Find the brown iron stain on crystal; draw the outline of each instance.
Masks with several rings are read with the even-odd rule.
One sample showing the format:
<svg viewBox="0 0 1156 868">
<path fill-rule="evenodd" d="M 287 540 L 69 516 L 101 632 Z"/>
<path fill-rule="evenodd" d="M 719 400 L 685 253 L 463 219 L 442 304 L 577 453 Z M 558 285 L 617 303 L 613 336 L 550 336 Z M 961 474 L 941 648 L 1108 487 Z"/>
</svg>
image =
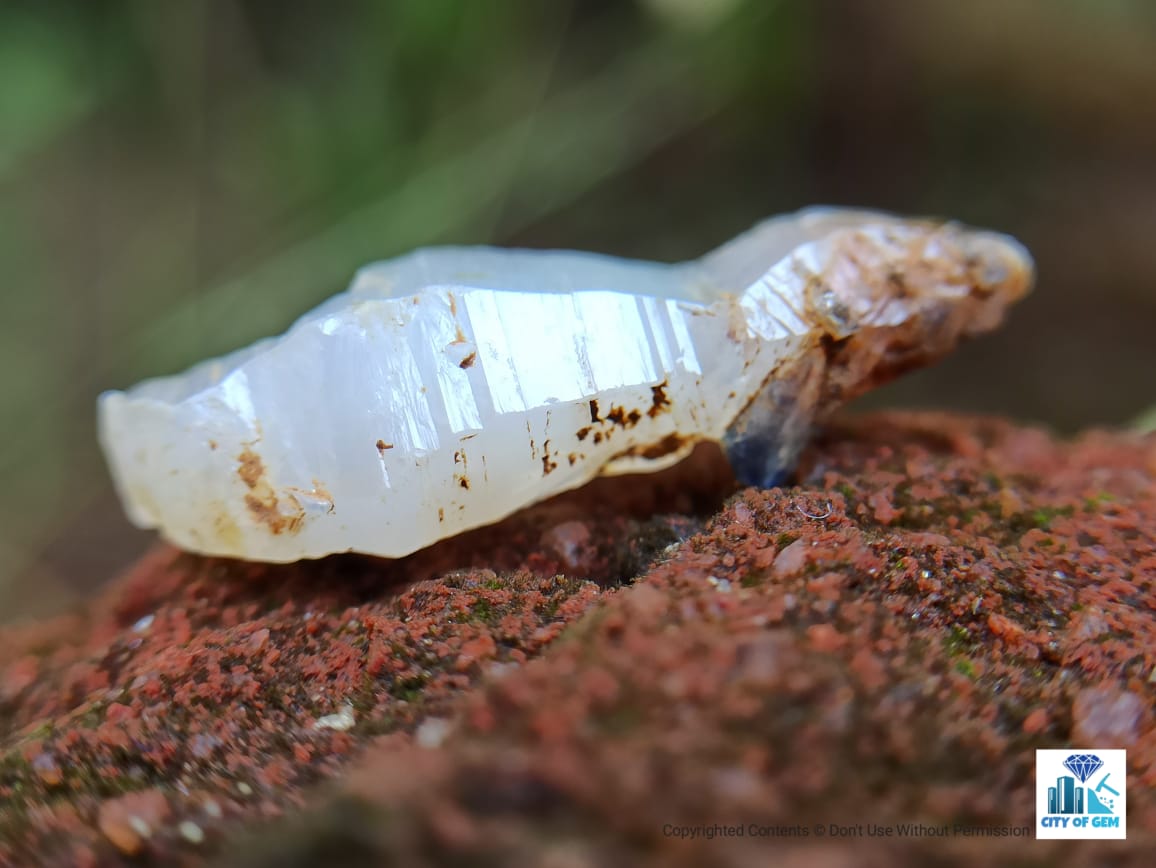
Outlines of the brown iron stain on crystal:
<svg viewBox="0 0 1156 868">
<path fill-rule="evenodd" d="M 652 397 L 652 405 L 647 411 L 647 416 L 653 418 L 669 410 L 671 406 L 671 402 L 666 392 L 669 384 L 666 378 L 660 384 L 651 387 Z"/>
<path fill-rule="evenodd" d="M 379 453 L 383 453 L 387 450 L 395 448 L 392 443 L 387 443 L 381 439 L 378 439 L 375 444 L 377 449 Z"/>
<path fill-rule="evenodd" d="M 456 298 L 453 293 L 447 293 L 450 309 L 451 316 L 454 320 L 455 332 L 455 339 L 449 345 L 461 345 L 469 342 L 457 319 L 457 309 Z M 466 356 L 458 365 L 464 369 L 469 367 L 473 362 L 476 357 L 476 351 Z"/>
<path fill-rule="evenodd" d="M 609 411 L 603 416 L 598 401 L 592 398 L 588 403 L 591 423 L 578 429 L 574 434 L 579 442 L 585 441 L 593 433 L 592 441 L 597 444 L 609 439 L 614 426 L 627 430 L 636 426 L 641 420 L 644 414 L 639 408 L 628 409 L 621 405 L 612 405 Z M 667 393 L 668 381 L 664 379 L 661 383 L 651 387 L 651 406 L 644 411 L 647 417 L 654 418 L 670 410 L 672 403 Z M 595 430 L 595 426 L 604 426 L 608 425 L 612 427 Z"/>
<path fill-rule="evenodd" d="M 461 449 L 454 452 L 453 460 L 455 465 L 461 465 L 461 470 L 454 473 L 454 479 L 460 488 L 470 490 L 470 481 L 467 472 L 467 458 L 465 450 Z"/>
<path fill-rule="evenodd" d="M 552 471 L 556 469 L 558 465 L 553 459 L 549 450 L 550 441 L 546 440 L 543 444 L 543 453 L 542 457 L 543 471 L 543 476 L 549 475 Z"/>
<path fill-rule="evenodd" d="M 287 515 L 281 508 L 281 501 L 267 479 L 264 465 L 259 455 L 247 445 L 237 458 L 239 463 L 237 474 L 249 491 L 245 496 L 245 504 L 252 518 L 259 524 L 264 526 L 273 534 L 294 533 L 300 530 L 304 522 L 305 513 L 298 499 L 291 493 L 284 498 L 291 504 L 292 511 Z"/>
<path fill-rule="evenodd" d="M 238 457 L 239 464 L 238 475 L 246 486 L 251 490 L 255 489 L 263 482 L 264 467 L 260 457 L 250 449 L 246 447 Z"/>
<path fill-rule="evenodd" d="M 639 457 L 651 460 L 657 459 L 678 451 L 696 439 L 674 433 L 670 433 L 656 443 L 635 445 L 615 455 L 612 460 L 627 457 Z"/>
<path fill-rule="evenodd" d="M 642 417 L 642 413 L 636 409 L 632 409 L 628 411 L 622 406 L 612 406 L 610 412 L 606 415 L 606 420 L 625 429 L 633 428 Z"/>
</svg>

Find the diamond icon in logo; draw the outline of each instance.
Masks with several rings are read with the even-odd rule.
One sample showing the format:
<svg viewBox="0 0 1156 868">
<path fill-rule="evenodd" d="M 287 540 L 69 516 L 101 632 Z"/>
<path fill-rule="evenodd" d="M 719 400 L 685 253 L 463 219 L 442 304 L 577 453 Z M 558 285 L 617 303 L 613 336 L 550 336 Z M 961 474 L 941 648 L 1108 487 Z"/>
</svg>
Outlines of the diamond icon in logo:
<svg viewBox="0 0 1156 868">
<path fill-rule="evenodd" d="M 1077 777 L 1082 784 L 1104 764 L 1097 755 L 1090 754 L 1072 754 L 1062 764 Z"/>
</svg>

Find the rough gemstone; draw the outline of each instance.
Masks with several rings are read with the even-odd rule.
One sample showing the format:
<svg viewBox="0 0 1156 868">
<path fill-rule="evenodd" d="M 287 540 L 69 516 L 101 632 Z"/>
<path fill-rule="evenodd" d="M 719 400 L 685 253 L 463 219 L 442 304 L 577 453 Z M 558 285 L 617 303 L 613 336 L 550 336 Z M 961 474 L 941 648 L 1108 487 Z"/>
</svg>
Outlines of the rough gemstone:
<svg viewBox="0 0 1156 868">
<path fill-rule="evenodd" d="M 1003 235 L 861 211 L 812 209 L 766 221 L 699 260 L 675 265 L 622 260 L 589 253 L 471 248 L 429 248 L 361 269 L 350 288 L 300 318 L 283 336 L 98 399 L 99 433 L 129 519 L 195 552 L 285 562 L 349 550 L 401 557 L 453 533 L 499 520 L 517 509 L 603 474 L 656 470 L 679 460 L 700 440 L 721 442 L 741 480 L 771 485 L 790 467 L 815 416 L 903 370 L 940 357 L 962 338 L 992 329 L 1032 282 L 1032 263 L 1024 248 Z"/>
</svg>

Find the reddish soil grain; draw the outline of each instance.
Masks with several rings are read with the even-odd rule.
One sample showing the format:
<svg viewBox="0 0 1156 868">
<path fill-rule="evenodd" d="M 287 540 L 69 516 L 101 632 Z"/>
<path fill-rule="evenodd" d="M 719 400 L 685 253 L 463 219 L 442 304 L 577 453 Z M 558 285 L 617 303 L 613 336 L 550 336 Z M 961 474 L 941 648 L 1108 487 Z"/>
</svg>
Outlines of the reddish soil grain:
<svg viewBox="0 0 1156 868">
<path fill-rule="evenodd" d="M 489 865 L 1036 864 L 1147 864 L 1156 842 L 1156 439 L 1092 432 L 1068 443 L 1003 421 L 931 414 L 888 414 L 860 418 L 829 429 L 806 453 L 796 487 L 738 493 L 703 526 L 693 515 L 726 488 L 724 475 L 706 462 L 648 482 L 614 480 L 399 562 L 346 557 L 283 567 L 203 559 L 160 547 L 81 614 L 0 633 L 0 864 L 483 864 Z M 1034 750 L 1068 746 L 1128 749 L 1128 841 L 1103 843 L 1034 841 Z M 871 837 L 869 830 L 905 823 L 948 831 L 915 838 Z M 1026 827 L 1026 839 L 989 831 Z"/>
</svg>

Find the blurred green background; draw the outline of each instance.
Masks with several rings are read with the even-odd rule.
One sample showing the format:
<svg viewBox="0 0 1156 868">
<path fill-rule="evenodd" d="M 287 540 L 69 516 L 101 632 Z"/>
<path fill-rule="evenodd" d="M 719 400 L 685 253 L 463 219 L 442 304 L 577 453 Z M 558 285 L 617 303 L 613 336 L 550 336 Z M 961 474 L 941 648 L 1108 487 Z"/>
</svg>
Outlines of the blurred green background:
<svg viewBox="0 0 1156 868">
<path fill-rule="evenodd" d="M 66 607 L 128 563 L 152 537 L 129 528 L 110 489 L 93 434 L 95 396 L 278 332 L 304 310 L 343 287 L 357 265 L 423 244 L 444 242 L 573 247 L 665 260 L 695 256 L 764 216 L 813 203 L 853 204 L 950 217 L 1015 233 L 1037 254 L 1041 282 L 1006 330 L 871 398 L 873 404 L 937 406 L 1012 414 L 1069 431 L 1091 424 L 1127 424 L 1156 399 L 1156 4 L 1143 0 L 845 0 L 650 0 L 587 2 L 406 0 L 157 2 L 153 0 L 0 1 L 0 275 L 0 620 Z"/>
</svg>

